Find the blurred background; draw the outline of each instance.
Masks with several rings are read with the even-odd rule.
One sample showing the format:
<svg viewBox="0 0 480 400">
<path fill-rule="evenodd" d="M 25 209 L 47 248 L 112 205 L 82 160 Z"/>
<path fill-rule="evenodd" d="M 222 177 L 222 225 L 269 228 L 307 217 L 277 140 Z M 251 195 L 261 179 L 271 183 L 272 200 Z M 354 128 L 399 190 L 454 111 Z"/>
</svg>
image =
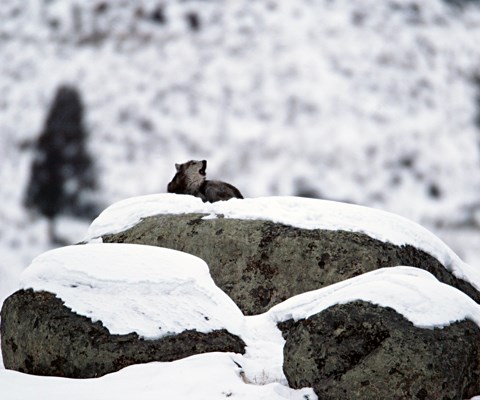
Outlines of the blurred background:
<svg viewBox="0 0 480 400">
<path fill-rule="evenodd" d="M 480 267 L 480 1 L 461 0 L 3 0 L 0 9 L 0 285 L 0 302 L 16 288 L 19 274 L 35 256 L 48 249 L 82 240 L 92 219 L 109 204 L 128 197 L 164 192 L 175 172 L 174 164 L 193 159 L 208 159 L 208 178 L 225 180 L 237 186 L 246 197 L 293 195 L 342 201 L 374 207 L 400 214 L 421 224 L 437 234 L 467 262 Z"/>
</svg>

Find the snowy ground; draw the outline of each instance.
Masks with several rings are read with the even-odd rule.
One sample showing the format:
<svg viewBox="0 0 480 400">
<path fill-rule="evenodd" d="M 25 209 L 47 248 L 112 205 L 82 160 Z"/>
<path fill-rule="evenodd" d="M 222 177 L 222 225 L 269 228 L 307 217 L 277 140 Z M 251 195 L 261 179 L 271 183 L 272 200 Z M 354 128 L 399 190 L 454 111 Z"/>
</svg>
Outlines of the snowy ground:
<svg viewBox="0 0 480 400">
<path fill-rule="evenodd" d="M 2 398 L 6 400 L 45 399 L 57 400 L 70 399 L 75 400 L 94 399 L 117 400 L 137 398 L 144 400 L 172 399 L 181 400 L 224 400 L 229 398 L 249 400 L 313 400 L 318 399 L 311 389 L 307 389 L 295 391 L 278 383 L 254 384 L 245 384 L 240 375 L 241 370 L 236 363 L 237 355 L 225 353 L 210 353 L 168 363 L 154 363 L 130 366 L 116 373 L 95 379 L 79 380 L 59 378 L 49 378 L 33 376 L 0 369 L 0 381 L 2 388 Z"/>
</svg>

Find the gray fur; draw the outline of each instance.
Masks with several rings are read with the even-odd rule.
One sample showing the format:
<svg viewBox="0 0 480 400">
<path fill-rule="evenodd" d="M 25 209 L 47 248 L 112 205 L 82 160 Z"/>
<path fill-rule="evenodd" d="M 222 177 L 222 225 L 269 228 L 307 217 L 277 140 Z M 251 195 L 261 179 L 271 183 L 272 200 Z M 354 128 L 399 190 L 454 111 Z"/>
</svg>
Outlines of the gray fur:
<svg viewBox="0 0 480 400">
<path fill-rule="evenodd" d="M 172 180 L 168 185 L 167 190 L 170 193 L 183 194 L 187 194 L 196 196 L 200 189 L 206 179 L 206 160 L 200 161 L 192 160 L 182 164 L 174 164 L 177 172 Z"/>
<path fill-rule="evenodd" d="M 215 180 L 211 181 L 206 179 L 206 174 L 207 160 L 198 161 L 192 160 L 182 164 L 175 164 L 177 173 L 167 187 L 168 193 L 185 194 L 192 195 L 200 198 L 205 202 L 213 202 L 235 198 L 243 199 L 242 195 L 238 189 L 232 185 L 221 181 Z"/>
</svg>

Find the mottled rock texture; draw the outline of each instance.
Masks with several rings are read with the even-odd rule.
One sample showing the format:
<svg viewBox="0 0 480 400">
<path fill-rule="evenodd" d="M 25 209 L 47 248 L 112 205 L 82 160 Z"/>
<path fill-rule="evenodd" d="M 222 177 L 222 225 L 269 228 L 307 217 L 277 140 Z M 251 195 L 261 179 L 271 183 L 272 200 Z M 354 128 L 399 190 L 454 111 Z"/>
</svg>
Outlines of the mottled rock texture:
<svg viewBox="0 0 480 400">
<path fill-rule="evenodd" d="M 322 400 L 354 399 L 358 400 L 385 399 L 445 399 L 465 399 L 480 394 L 480 328 L 470 320 L 458 322 L 441 329 L 420 329 L 394 310 L 359 301 L 331 307 L 307 319 L 296 322 L 288 321 L 280 324 L 286 343 L 284 349 L 284 372 L 292 388 L 312 387 Z"/>
<path fill-rule="evenodd" d="M 1 311 L 1 335 L 3 360 L 6 368 L 37 375 L 49 375 L 76 378 L 89 378 L 101 376 L 118 370 L 129 365 L 157 361 L 171 361 L 197 354 L 216 351 L 244 353 L 245 344 L 241 339 L 224 330 L 202 333 L 193 330 L 155 340 L 143 340 L 134 333 L 126 335 L 113 335 L 99 322 L 94 323 L 88 318 L 74 313 L 52 294 L 47 292 L 35 292 L 31 290 L 21 290 L 13 294 L 5 301 Z"/>
<path fill-rule="evenodd" d="M 180 215 L 162 215 L 146 218 L 133 227 L 121 233 L 103 236 L 103 242 L 132 243 L 160 246 L 190 253 L 204 259 L 209 266 L 212 277 L 217 285 L 231 297 L 245 314 L 250 315 L 264 312 L 273 306 L 297 294 L 316 289 L 383 267 L 406 265 L 421 268 L 430 272 L 443 282 L 454 286 L 480 303 L 480 293 L 468 283 L 453 276 L 432 256 L 411 246 L 398 246 L 380 241 L 360 233 L 324 230 L 307 230 L 261 220 L 239 220 L 222 218 L 204 219 L 202 214 L 184 214 Z"/>
</svg>

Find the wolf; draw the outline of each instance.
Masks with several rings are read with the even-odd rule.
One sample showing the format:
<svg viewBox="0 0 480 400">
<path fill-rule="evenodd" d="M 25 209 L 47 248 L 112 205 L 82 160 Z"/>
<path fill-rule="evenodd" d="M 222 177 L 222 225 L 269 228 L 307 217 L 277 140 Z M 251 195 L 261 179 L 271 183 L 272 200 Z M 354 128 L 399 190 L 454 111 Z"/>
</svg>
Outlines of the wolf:
<svg viewBox="0 0 480 400">
<path fill-rule="evenodd" d="M 243 199 L 243 196 L 237 188 L 230 184 L 222 181 L 206 179 L 206 174 L 207 160 L 198 161 L 196 160 L 191 160 L 182 164 L 175 164 L 176 174 L 166 188 L 169 193 L 184 194 L 192 195 L 201 198 L 203 202 L 214 202 L 236 198 Z"/>
</svg>

